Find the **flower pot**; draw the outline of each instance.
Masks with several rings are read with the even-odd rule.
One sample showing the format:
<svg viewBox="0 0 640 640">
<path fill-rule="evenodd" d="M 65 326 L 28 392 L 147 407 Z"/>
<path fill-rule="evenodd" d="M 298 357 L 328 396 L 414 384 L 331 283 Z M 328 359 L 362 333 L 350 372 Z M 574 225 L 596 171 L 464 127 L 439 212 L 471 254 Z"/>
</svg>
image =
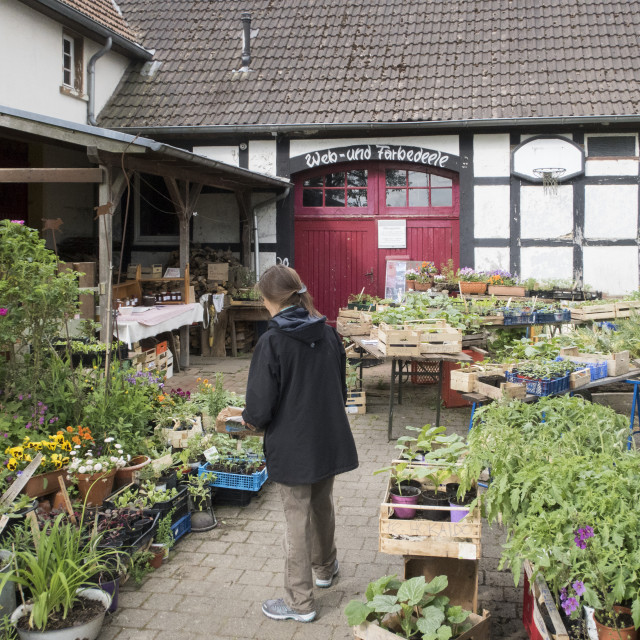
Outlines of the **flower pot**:
<svg viewBox="0 0 640 640">
<path fill-rule="evenodd" d="M 468 505 L 476 498 L 477 494 L 476 490 L 474 489 L 466 493 L 463 499 L 458 500 L 456 496 L 458 487 L 457 483 L 452 483 L 446 486 L 450 489 L 449 494 L 449 506 L 454 507 L 462 507 Z M 458 509 L 450 511 L 450 519 L 452 523 L 461 521 L 469 513 L 469 509 L 463 510 L 456 510 Z"/>
<path fill-rule="evenodd" d="M 595 623 L 599 640 L 637 640 L 637 631 L 633 625 L 623 628 L 617 629 L 613 627 L 609 627 L 599 622 L 594 614 L 593 619 Z M 614 610 L 619 613 L 631 614 L 631 609 L 621 606 L 615 605 Z"/>
<path fill-rule="evenodd" d="M 132 457 L 129 462 L 129 466 L 117 469 L 116 472 L 114 482 L 114 488 L 118 489 L 134 482 L 136 482 L 139 471 L 150 463 L 152 459 L 148 456 L 141 455 Z"/>
<path fill-rule="evenodd" d="M 433 490 L 422 491 L 422 504 L 429 506 L 440 507 L 449 507 L 449 494 L 443 493 L 436 494 Z M 425 510 L 422 512 L 427 520 L 444 521 L 449 520 L 450 511 L 441 509 Z"/>
<path fill-rule="evenodd" d="M 117 610 L 118 606 L 118 600 L 120 581 L 120 575 L 113 580 L 103 581 L 99 581 L 98 585 L 100 588 L 111 596 L 111 604 L 107 610 L 109 613 L 113 613 Z"/>
<path fill-rule="evenodd" d="M 416 505 L 420 496 L 420 489 L 406 485 L 402 490 L 404 495 L 396 495 L 398 494 L 393 492 L 398 490 L 396 488 L 392 488 L 390 492 L 391 503 L 396 504 L 403 504 Z M 411 519 L 415 517 L 416 513 L 416 509 L 394 507 L 394 513 L 397 518 L 404 519 Z"/>
<path fill-rule="evenodd" d="M 9 519 L 4 529 L 3 533 L 8 534 L 14 529 L 14 527 L 23 525 L 26 517 L 29 512 L 35 511 L 38 507 L 38 502 L 36 498 L 28 506 L 16 512 L 7 514 Z"/>
<path fill-rule="evenodd" d="M 30 631 L 16 629 L 20 640 L 76 640 L 80 638 L 83 640 L 96 640 L 101 630 L 105 614 L 111 602 L 111 596 L 101 589 L 93 588 L 77 590 L 79 594 L 89 599 L 97 601 L 104 605 L 104 611 L 93 619 L 83 624 L 66 629 L 47 631 L 40 631 L 36 630 Z M 17 622 L 23 615 L 27 614 L 31 611 L 32 605 L 21 605 L 12 613 L 10 618 L 11 622 L 15 626 Z"/>
<path fill-rule="evenodd" d="M 471 294 L 476 294 L 480 295 L 485 293 L 487 288 L 487 283 L 483 282 L 464 282 L 460 281 L 459 285 L 461 293 L 466 295 Z"/>
<path fill-rule="evenodd" d="M 416 280 L 415 283 L 415 290 L 420 291 L 427 291 L 431 288 L 432 284 L 431 281 L 423 282 Z"/>
<path fill-rule="evenodd" d="M 116 470 L 116 468 L 106 473 L 102 472 L 91 474 L 76 474 L 78 482 L 78 487 L 82 500 L 90 507 L 100 506 L 111 492 L 113 487 Z"/>
<path fill-rule="evenodd" d="M 517 286 L 493 285 L 488 285 L 488 294 L 491 295 L 511 296 L 520 297 L 525 297 L 525 287 Z"/>
<path fill-rule="evenodd" d="M 36 476 L 32 476 L 29 479 L 22 492 L 27 494 L 31 498 L 39 498 L 48 494 L 60 490 L 60 485 L 58 479 L 61 477 L 66 485 L 70 484 L 67 478 L 67 468 L 47 472 L 45 473 L 40 473 Z"/>
<path fill-rule="evenodd" d="M 406 279 L 405 282 L 406 286 L 406 290 L 415 290 L 415 286 L 416 282 L 417 281 L 413 280 Z"/>
<path fill-rule="evenodd" d="M 155 543 L 150 546 L 149 551 L 154 555 L 149 561 L 149 565 L 155 569 L 159 569 L 162 564 L 163 560 L 165 556 L 165 546 L 161 544 L 155 544 Z"/>
<path fill-rule="evenodd" d="M 16 590 L 15 583 L 8 581 L 0 591 L 0 617 L 8 615 L 16 609 Z M 0 548 L 0 574 L 9 572 L 13 556 L 11 552 Z"/>
<path fill-rule="evenodd" d="M 191 533 L 205 532 L 214 529 L 218 523 L 213 509 L 211 496 L 209 495 L 203 500 L 193 499 L 190 495 L 189 500 L 189 506 L 191 514 Z"/>
</svg>

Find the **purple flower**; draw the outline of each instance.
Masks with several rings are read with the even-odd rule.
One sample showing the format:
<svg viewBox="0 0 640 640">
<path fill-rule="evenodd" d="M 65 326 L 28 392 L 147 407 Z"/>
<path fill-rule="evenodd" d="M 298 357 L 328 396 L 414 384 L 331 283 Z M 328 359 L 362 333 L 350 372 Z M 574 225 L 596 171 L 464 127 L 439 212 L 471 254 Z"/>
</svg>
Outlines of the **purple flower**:
<svg viewBox="0 0 640 640">
<path fill-rule="evenodd" d="M 4 433 L 3 436 L 5 438 L 7 438 L 9 434 L 8 433 Z"/>
<path fill-rule="evenodd" d="M 25 221 L 23 220 L 19 220 L 15 219 L 17 220 L 10 220 L 11 224 L 12 223 L 23 225 L 25 224 Z"/>
<path fill-rule="evenodd" d="M 30 427 L 31 429 L 32 424 L 33 423 L 29 422 L 27 423 L 25 428 L 29 429 Z"/>
<path fill-rule="evenodd" d="M 585 548 L 586 550 L 586 543 L 583 541 L 577 536 L 573 538 L 575 542 L 578 547 L 579 548 L 584 550 Z"/>
<path fill-rule="evenodd" d="M 37 402 L 39 403 L 37 403 L 39 407 L 40 407 L 44 404 L 40 401 Z"/>
<path fill-rule="evenodd" d="M 8 312 L 8 309 L 6 308 L 0 308 L 0 316 L 6 316 Z"/>
<path fill-rule="evenodd" d="M 44 417 L 40 417 L 39 420 L 39 424 L 42 425 L 44 424 Z"/>
<path fill-rule="evenodd" d="M 21 393 L 18 397 L 18 398 L 21 402 L 23 400 L 23 396 Z"/>
<path fill-rule="evenodd" d="M 566 601 L 567 597 L 568 597 L 567 592 L 567 588 L 565 587 L 560 590 L 560 601 L 562 602 Z"/>
<path fill-rule="evenodd" d="M 578 607 L 578 601 L 573 597 L 569 597 L 563 602 L 561 606 L 563 607 L 564 611 L 567 616 L 574 612 Z"/>
<path fill-rule="evenodd" d="M 582 581 L 575 581 L 572 585 L 573 588 L 576 594 L 576 596 L 580 597 L 581 596 L 585 593 L 585 589 L 584 584 Z"/>
</svg>

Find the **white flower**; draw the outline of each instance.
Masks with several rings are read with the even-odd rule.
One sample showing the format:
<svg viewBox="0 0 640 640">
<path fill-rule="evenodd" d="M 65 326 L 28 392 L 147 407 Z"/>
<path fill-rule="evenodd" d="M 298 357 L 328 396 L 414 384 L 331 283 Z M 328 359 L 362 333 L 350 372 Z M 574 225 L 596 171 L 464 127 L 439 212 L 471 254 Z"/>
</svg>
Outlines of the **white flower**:
<svg viewBox="0 0 640 640">
<path fill-rule="evenodd" d="M 96 463 L 94 468 L 96 472 L 98 472 L 102 470 L 103 466 L 101 463 Z"/>
<path fill-rule="evenodd" d="M 79 473 L 82 474 L 86 473 L 86 467 L 84 466 L 80 466 L 78 470 Z"/>
<path fill-rule="evenodd" d="M 80 445 L 76 445 L 75 444 L 74 449 L 80 449 L 81 447 Z"/>
<path fill-rule="evenodd" d="M 114 445 L 116 449 L 120 450 L 122 449 L 122 445 L 121 445 L 117 443 Z"/>
<path fill-rule="evenodd" d="M 119 462 L 118 461 L 118 458 L 114 456 L 110 456 L 110 462 L 115 463 Z"/>
<path fill-rule="evenodd" d="M 92 457 L 93 457 L 93 455 L 92 450 L 91 452 L 90 450 L 86 452 L 86 455 Z"/>
<path fill-rule="evenodd" d="M 130 461 L 131 459 L 131 455 L 129 454 L 127 454 L 127 461 Z"/>
<path fill-rule="evenodd" d="M 75 451 L 70 451 L 70 455 L 73 456 L 77 455 L 77 452 Z"/>
<path fill-rule="evenodd" d="M 104 441 L 105 443 L 109 443 L 114 441 L 114 438 L 112 437 L 107 437 L 109 438 L 105 438 Z"/>
</svg>

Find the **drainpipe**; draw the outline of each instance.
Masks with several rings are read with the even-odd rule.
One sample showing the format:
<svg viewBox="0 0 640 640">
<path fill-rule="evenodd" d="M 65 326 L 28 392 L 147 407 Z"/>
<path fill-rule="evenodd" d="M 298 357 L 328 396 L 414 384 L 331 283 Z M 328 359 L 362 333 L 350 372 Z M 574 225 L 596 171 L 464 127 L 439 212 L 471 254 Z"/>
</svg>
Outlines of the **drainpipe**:
<svg viewBox="0 0 640 640">
<path fill-rule="evenodd" d="M 87 70 L 88 80 L 88 94 L 87 117 L 88 125 L 97 126 L 97 122 L 95 118 L 95 65 L 98 59 L 112 49 L 112 38 L 108 37 L 104 46 L 91 57 L 89 61 Z"/>
<path fill-rule="evenodd" d="M 262 207 L 274 204 L 284 199 L 289 195 L 292 186 L 288 186 L 282 194 L 253 206 L 254 234 L 254 261 L 256 277 L 256 281 L 259 280 L 259 271 L 260 267 L 259 254 L 259 238 L 258 225 L 257 210 Z"/>
</svg>

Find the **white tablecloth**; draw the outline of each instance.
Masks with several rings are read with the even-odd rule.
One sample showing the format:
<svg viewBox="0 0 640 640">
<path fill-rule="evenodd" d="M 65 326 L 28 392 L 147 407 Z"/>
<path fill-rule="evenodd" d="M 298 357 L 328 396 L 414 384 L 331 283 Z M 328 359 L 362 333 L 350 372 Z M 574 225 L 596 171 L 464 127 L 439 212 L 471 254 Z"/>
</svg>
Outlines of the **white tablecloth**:
<svg viewBox="0 0 640 640">
<path fill-rule="evenodd" d="M 191 304 L 158 306 L 154 307 L 134 307 L 130 309 L 125 308 L 116 318 L 117 326 L 114 326 L 114 335 L 131 347 L 133 343 L 143 338 L 151 337 L 161 333 L 177 329 L 185 325 L 203 321 L 204 307 L 198 303 Z"/>
</svg>

